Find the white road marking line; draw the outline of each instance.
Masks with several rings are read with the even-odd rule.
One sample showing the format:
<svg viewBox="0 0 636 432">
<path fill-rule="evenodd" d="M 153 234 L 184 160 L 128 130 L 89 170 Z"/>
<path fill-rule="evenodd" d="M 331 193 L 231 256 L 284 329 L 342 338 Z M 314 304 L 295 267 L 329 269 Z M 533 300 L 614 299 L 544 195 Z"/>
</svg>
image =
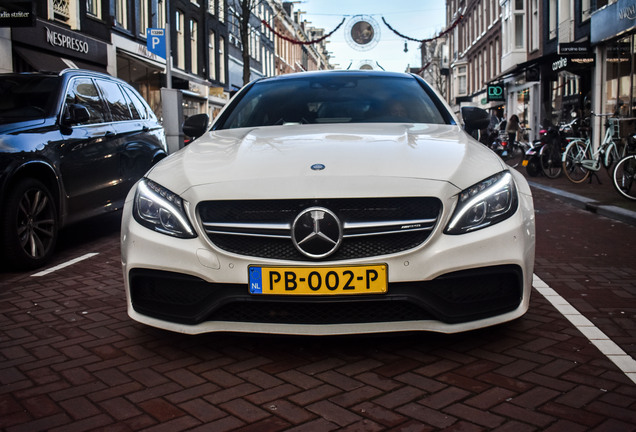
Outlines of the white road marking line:
<svg viewBox="0 0 636 432">
<path fill-rule="evenodd" d="M 47 275 L 61 269 L 72 265 L 84 260 L 92 257 L 99 254 L 97 253 L 89 253 L 82 256 L 66 262 L 56 266 L 31 275 L 31 277 L 39 277 Z"/>
<path fill-rule="evenodd" d="M 580 313 L 566 300 L 558 294 L 555 290 L 551 288 L 535 274 L 533 276 L 533 287 L 541 294 L 585 336 L 609 359 L 636 384 L 636 361 L 624 351 L 590 321 Z"/>
</svg>

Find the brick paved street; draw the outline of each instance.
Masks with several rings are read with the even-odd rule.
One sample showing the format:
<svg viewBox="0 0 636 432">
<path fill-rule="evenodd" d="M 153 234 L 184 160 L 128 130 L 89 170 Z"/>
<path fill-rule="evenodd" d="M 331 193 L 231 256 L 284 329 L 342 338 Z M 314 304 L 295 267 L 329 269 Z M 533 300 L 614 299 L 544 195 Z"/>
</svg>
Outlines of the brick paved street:
<svg viewBox="0 0 636 432">
<path fill-rule="evenodd" d="M 58 257 L 60 261 L 89 252 L 100 254 L 44 277 L 8 273 L 0 274 L 0 429 L 10 432 L 19 431 L 151 430 L 260 431 L 296 430 L 301 431 L 451 430 L 458 431 L 636 431 L 636 385 L 542 296 L 534 291 L 529 313 L 514 323 L 461 335 L 418 334 L 322 338 L 221 334 L 188 336 L 156 330 L 131 321 L 126 315 L 120 263 L 117 221 L 106 222 L 108 230 L 96 238 L 88 227 L 84 243 L 68 243 Z M 549 193 L 536 191 L 538 240 L 536 274 L 564 297 L 632 357 L 636 356 L 636 267 L 634 259 L 636 228 L 567 205 Z"/>
</svg>

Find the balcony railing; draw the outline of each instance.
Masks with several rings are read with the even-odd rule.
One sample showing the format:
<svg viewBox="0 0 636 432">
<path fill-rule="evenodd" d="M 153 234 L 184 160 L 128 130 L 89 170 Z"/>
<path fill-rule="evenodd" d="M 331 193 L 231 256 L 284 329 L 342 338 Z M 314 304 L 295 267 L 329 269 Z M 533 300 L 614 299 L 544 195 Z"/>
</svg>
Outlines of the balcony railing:
<svg viewBox="0 0 636 432">
<path fill-rule="evenodd" d="M 53 9 L 56 16 L 65 19 L 63 20 L 68 20 L 70 17 L 70 0 L 53 0 Z"/>
</svg>

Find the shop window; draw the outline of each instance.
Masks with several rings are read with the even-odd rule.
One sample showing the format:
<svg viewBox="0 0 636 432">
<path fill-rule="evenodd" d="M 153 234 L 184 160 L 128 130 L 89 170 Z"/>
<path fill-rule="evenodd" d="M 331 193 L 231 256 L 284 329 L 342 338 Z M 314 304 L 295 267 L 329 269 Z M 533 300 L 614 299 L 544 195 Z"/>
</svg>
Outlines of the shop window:
<svg viewBox="0 0 636 432">
<path fill-rule="evenodd" d="M 634 58 L 634 50 L 632 37 L 628 37 L 620 40 L 614 44 L 608 45 L 606 57 L 606 74 L 604 106 L 605 112 L 618 112 L 619 115 L 624 116 L 633 115 L 633 109 L 632 107 L 634 80 L 632 71 Z"/>
<path fill-rule="evenodd" d="M 87 0 L 87 13 L 91 16 L 100 19 L 102 18 L 102 14 L 101 10 L 102 6 L 101 4 L 101 0 Z"/>
</svg>

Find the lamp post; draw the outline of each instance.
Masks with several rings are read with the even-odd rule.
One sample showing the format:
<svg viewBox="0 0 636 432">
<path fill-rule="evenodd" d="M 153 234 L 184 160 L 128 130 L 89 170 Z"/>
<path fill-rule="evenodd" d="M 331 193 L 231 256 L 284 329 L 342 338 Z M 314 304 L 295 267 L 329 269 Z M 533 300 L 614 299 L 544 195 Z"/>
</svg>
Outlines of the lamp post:
<svg viewBox="0 0 636 432">
<path fill-rule="evenodd" d="M 166 88 L 171 89 L 172 87 L 172 74 L 171 70 L 172 66 L 171 45 L 170 19 L 171 12 L 169 5 L 169 0 L 165 0 L 165 4 L 166 12 L 165 14 L 166 18 L 165 28 L 166 38 Z"/>
</svg>

